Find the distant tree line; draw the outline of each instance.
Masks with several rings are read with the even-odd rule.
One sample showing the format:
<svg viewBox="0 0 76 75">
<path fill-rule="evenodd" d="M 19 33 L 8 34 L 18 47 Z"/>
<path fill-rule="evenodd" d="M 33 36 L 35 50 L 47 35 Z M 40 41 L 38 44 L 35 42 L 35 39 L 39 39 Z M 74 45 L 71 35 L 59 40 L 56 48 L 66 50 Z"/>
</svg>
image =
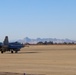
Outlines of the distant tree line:
<svg viewBox="0 0 76 75">
<path fill-rule="evenodd" d="M 59 43 L 55 43 L 52 41 L 48 41 L 50 42 L 44 41 L 46 42 L 38 42 L 37 45 L 69 45 L 76 44 L 76 43 L 72 42 L 66 43 L 68 42 Z"/>
<path fill-rule="evenodd" d="M 54 44 L 51 40 L 50 42 L 44 41 L 46 42 L 38 42 L 37 45 L 53 45 Z"/>
<path fill-rule="evenodd" d="M 68 42 L 59 43 L 55 43 L 52 41 L 46 42 L 48 41 L 43 42 L 41 41 L 35 44 L 25 43 L 25 45 L 71 45 L 76 44 L 76 43 L 72 42 L 66 43 Z"/>
</svg>

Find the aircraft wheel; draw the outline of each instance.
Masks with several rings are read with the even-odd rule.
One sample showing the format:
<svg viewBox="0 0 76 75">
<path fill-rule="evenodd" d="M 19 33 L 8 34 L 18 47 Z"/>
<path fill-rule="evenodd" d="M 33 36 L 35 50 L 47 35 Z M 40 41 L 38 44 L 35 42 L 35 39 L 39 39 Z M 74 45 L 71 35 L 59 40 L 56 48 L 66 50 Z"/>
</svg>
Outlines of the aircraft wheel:
<svg viewBox="0 0 76 75">
<path fill-rule="evenodd" d="M 13 53 L 13 51 L 10 52 Z"/>
<path fill-rule="evenodd" d="M 0 52 L 3 54 L 3 51 Z"/>
</svg>

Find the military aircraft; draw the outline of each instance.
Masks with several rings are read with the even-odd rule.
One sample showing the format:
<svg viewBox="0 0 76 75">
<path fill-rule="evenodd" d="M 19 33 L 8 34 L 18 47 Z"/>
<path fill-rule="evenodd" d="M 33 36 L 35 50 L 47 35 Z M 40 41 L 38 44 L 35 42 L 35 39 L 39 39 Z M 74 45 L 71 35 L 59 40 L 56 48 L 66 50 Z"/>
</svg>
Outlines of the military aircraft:
<svg viewBox="0 0 76 75">
<path fill-rule="evenodd" d="M 16 42 L 9 43 L 8 36 L 5 36 L 5 38 L 3 42 L 4 43 L 0 43 L 0 49 L 1 53 L 3 53 L 7 51 L 11 51 L 11 53 L 16 52 L 14 53 L 19 53 L 17 52 L 21 50 L 20 49 L 24 47 L 24 45 L 20 43 Z"/>
</svg>

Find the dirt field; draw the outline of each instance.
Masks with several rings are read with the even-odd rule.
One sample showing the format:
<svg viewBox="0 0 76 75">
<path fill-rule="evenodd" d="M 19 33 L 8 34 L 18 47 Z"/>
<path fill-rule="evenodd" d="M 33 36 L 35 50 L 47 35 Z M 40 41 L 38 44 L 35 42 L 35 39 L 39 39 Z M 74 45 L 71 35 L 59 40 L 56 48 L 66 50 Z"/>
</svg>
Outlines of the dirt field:
<svg viewBox="0 0 76 75">
<path fill-rule="evenodd" d="M 76 45 L 49 45 L 49 46 L 47 45 L 45 46 L 32 46 L 26 47 L 22 49 L 21 50 L 18 54 L 12 54 L 8 52 L 4 53 L 5 54 L 0 54 L 0 72 L 3 74 L 0 74 L 0 75 L 23 75 L 23 73 L 26 73 L 26 75 L 76 75 Z M 17 73 L 21 73 L 19 74 L 17 74 Z M 13 74 L 15 73 L 16 73 L 16 74 Z"/>
</svg>

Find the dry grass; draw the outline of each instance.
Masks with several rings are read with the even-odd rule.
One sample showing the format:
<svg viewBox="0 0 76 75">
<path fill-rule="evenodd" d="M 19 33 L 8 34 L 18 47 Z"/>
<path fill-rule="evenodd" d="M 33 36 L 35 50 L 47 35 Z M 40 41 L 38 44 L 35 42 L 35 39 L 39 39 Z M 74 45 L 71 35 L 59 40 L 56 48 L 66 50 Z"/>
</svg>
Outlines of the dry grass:
<svg viewBox="0 0 76 75">
<path fill-rule="evenodd" d="M 18 54 L 12 54 L 8 52 L 3 54 L 0 54 L 0 72 L 6 72 L 21 73 L 25 73 L 35 75 L 76 75 L 76 45 L 51 45 L 47 46 L 47 45 L 45 46 L 32 46 L 23 48 Z"/>
</svg>

